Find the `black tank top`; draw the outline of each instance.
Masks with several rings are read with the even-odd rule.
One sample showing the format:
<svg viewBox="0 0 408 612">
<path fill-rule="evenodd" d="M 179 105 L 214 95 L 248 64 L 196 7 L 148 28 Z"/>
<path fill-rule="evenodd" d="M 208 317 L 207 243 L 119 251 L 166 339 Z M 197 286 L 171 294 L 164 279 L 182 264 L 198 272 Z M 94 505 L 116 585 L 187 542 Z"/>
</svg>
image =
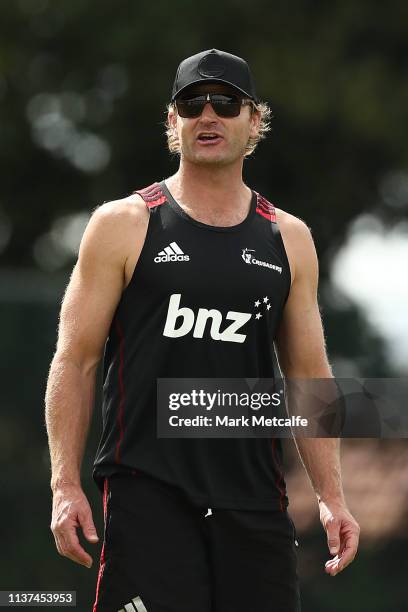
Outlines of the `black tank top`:
<svg viewBox="0 0 408 612">
<path fill-rule="evenodd" d="M 240 224 L 229 227 L 210 226 L 193 219 L 175 201 L 163 180 L 136 192 L 142 196 L 150 212 L 147 235 L 131 280 L 123 292 L 112 321 L 104 352 L 103 373 L 103 430 L 94 463 L 93 477 L 102 490 L 104 477 L 121 471 L 137 474 L 138 470 L 180 488 L 193 502 L 206 507 L 245 509 L 284 509 L 288 503 L 282 468 L 282 440 L 267 438 L 158 438 L 156 431 L 156 378 L 172 378 L 275 377 L 276 362 L 273 343 L 290 287 L 290 270 L 283 242 L 277 225 L 274 206 L 253 190 L 249 214 Z M 210 324 L 180 331 L 180 322 L 174 323 L 178 312 L 183 306 L 198 314 L 199 308 L 219 311 L 222 322 L 214 327 Z M 261 319 L 254 315 L 254 302 L 269 298 Z M 240 316 L 239 327 L 234 331 L 226 316 L 231 312 Z"/>
</svg>

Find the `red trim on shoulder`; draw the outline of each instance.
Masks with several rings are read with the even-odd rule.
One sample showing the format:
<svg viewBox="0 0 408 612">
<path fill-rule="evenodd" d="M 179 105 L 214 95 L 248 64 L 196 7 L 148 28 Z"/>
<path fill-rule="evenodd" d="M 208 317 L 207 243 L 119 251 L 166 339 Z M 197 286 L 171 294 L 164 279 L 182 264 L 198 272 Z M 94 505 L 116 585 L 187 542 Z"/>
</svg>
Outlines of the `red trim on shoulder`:
<svg viewBox="0 0 408 612">
<path fill-rule="evenodd" d="M 134 191 L 133 194 L 138 194 L 142 197 L 146 204 L 148 208 L 155 207 L 162 204 L 166 201 L 166 197 L 163 192 L 158 182 L 156 182 L 142 189 Z"/>
<path fill-rule="evenodd" d="M 257 192 L 255 192 L 257 196 L 257 201 L 256 212 L 261 215 L 265 218 L 272 222 L 276 223 L 277 219 L 276 218 L 276 213 L 274 205 L 261 195 Z"/>
</svg>

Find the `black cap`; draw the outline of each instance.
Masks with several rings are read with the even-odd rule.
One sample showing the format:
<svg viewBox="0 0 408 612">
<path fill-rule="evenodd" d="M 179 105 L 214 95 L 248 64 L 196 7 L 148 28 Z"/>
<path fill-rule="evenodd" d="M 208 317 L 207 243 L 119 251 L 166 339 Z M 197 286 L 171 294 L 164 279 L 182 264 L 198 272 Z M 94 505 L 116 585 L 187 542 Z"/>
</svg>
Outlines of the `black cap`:
<svg viewBox="0 0 408 612">
<path fill-rule="evenodd" d="M 230 85 L 258 103 L 254 82 L 250 69 L 246 61 L 239 57 L 226 52 L 215 49 L 211 49 L 199 53 L 183 60 L 178 67 L 173 86 L 171 101 L 174 101 L 177 96 L 186 88 L 191 85 L 203 82 L 211 82 L 222 83 Z"/>
</svg>

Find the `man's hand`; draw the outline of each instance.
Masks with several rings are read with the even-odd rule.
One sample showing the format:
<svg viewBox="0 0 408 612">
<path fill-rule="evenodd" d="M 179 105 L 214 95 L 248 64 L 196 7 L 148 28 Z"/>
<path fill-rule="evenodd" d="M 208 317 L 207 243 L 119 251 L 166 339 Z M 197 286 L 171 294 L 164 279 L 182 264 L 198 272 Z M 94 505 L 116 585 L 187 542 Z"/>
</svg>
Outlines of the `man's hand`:
<svg viewBox="0 0 408 612">
<path fill-rule="evenodd" d="M 319 505 L 321 522 L 327 534 L 328 546 L 331 554 L 336 556 L 325 563 L 325 570 L 329 575 L 334 576 L 340 572 L 352 562 L 356 555 L 359 541 L 360 527 L 348 510 L 344 504 L 325 502 L 320 500 Z"/>
<path fill-rule="evenodd" d="M 89 568 L 92 566 L 92 557 L 84 550 L 80 544 L 77 533 L 77 528 L 81 527 L 85 537 L 90 543 L 96 543 L 99 539 L 97 535 L 92 516 L 92 512 L 86 496 L 79 485 L 64 484 L 54 490 L 53 500 L 52 519 L 50 527 L 55 539 L 57 549 L 60 554 L 72 560 Z"/>
</svg>

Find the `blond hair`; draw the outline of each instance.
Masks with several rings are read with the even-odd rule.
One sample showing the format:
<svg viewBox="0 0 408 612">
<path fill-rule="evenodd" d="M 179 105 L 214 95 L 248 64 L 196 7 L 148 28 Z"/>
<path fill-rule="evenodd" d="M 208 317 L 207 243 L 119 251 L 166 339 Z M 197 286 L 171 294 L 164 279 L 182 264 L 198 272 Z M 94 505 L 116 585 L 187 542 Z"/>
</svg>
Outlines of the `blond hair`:
<svg viewBox="0 0 408 612">
<path fill-rule="evenodd" d="M 268 104 L 264 102 L 257 103 L 259 104 L 251 103 L 251 113 L 258 111 L 261 115 L 259 127 L 257 135 L 249 138 L 245 148 L 245 152 L 244 157 L 248 157 L 252 154 L 260 140 L 264 139 L 271 128 L 270 123 L 273 117 L 272 112 Z M 171 154 L 180 154 L 180 146 L 178 136 L 171 127 L 168 117 L 170 110 L 177 114 L 177 109 L 175 103 L 172 102 L 167 105 L 166 110 L 167 113 L 165 122 L 164 122 L 168 148 Z"/>
</svg>

